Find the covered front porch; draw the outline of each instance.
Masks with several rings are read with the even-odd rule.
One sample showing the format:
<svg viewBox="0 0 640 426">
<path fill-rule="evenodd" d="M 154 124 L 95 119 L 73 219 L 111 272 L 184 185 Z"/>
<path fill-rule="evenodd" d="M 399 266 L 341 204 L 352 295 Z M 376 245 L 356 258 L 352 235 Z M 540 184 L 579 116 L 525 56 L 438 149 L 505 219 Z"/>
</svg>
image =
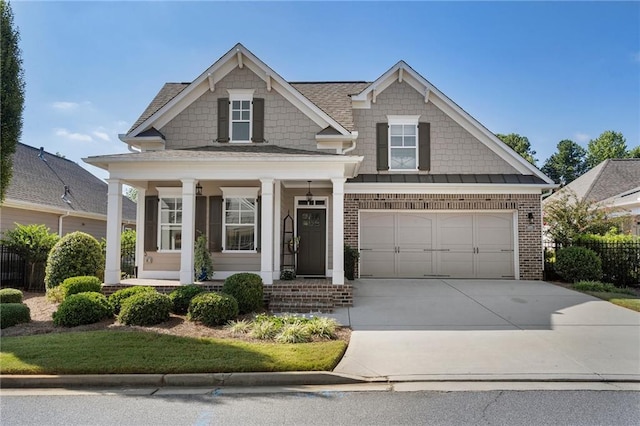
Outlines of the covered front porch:
<svg viewBox="0 0 640 426">
<path fill-rule="evenodd" d="M 300 276 L 319 278 L 329 277 L 332 285 L 344 285 L 343 251 L 344 233 L 344 186 L 346 179 L 355 176 L 362 157 L 328 154 L 266 146 L 248 151 L 234 145 L 221 149 L 170 150 L 92 157 L 86 161 L 109 171 L 109 185 L 105 285 L 121 285 L 120 254 L 120 228 L 122 184 L 132 185 L 138 190 L 136 260 L 139 280 L 173 280 L 181 285 L 194 283 L 194 251 L 196 237 L 205 234 L 214 265 L 213 280 L 221 280 L 237 272 L 253 272 L 259 274 L 266 285 L 273 285 L 283 270 L 293 270 Z"/>
</svg>

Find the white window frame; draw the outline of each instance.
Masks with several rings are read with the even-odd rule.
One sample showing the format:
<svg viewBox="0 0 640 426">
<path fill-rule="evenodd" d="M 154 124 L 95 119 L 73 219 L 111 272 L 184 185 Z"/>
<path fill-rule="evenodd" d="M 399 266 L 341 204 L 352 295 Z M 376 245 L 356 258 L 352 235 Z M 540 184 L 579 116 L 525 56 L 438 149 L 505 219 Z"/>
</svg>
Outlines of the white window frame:
<svg viewBox="0 0 640 426">
<path fill-rule="evenodd" d="M 419 170 L 419 123 L 420 115 L 387 115 L 388 125 L 388 133 L 387 137 L 388 143 L 388 167 L 389 171 L 408 172 Z M 398 169 L 391 168 L 392 160 L 391 131 L 391 125 L 400 125 L 404 126 L 406 125 L 415 126 L 416 130 L 415 137 L 416 138 L 415 145 L 416 167 L 411 169 L 406 168 Z"/>
<path fill-rule="evenodd" d="M 257 247 L 258 218 L 258 209 L 262 207 L 258 203 L 258 193 L 260 188 L 254 187 L 220 187 L 223 195 L 222 206 L 222 253 L 257 253 L 256 245 Z M 233 198 L 254 199 L 256 210 L 254 216 L 254 233 L 253 250 L 230 250 L 226 249 L 226 203 L 227 199 L 235 199 Z"/>
<path fill-rule="evenodd" d="M 162 218 L 162 198 L 175 199 L 179 199 L 182 201 L 182 187 L 157 187 L 158 197 L 158 219 L 157 234 L 158 248 L 157 252 L 162 253 L 180 253 L 182 249 L 162 248 L 162 229 L 163 225 Z M 182 219 L 180 222 L 181 236 L 182 239 Z"/>
<path fill-rule="evenodd" d="M 253 97 L 255 90 L 253 89 L 228 89 L 229 97 L 229 141 L 232 143 L 252 143 L 253 117 Z M 233 120 L 233 101 L 249 101 L 249 136 L 248 140 L 234 140 L 233 133 L 233 122 L 246 122 L 246 120 Z"/>
</svg>

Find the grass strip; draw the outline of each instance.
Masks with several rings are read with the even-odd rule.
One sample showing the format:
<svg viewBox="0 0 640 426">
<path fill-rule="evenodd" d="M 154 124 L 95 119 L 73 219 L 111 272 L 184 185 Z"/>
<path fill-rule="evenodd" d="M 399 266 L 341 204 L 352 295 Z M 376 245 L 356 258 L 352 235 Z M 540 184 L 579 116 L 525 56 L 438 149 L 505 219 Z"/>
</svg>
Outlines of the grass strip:
<svg viewBox="0 0 640 426">
<path fill-rule="evenodd" d="M 640 298 L 635 297 L 624 294 L 612 292 L 599 292 L 585 291 L 585 293 L 593 296 L 610 302 L 611 303 L 630 309 L 635 311 L 640 312 Z"/>
<path fill-rule="evenodd" d="M 333 341 L 296 344 L 258 343 L 224 339 L 180 337 L 149 332 L 129 331 L 92 331 L 88 332 L 64 333 L 1 338 L 0 374 L 96 374 L 191 373 L 254 372 L 301 371 L 330 371 L 335 367 L 343 355 L 347 345 L 344 341 Z"/>
</svg>

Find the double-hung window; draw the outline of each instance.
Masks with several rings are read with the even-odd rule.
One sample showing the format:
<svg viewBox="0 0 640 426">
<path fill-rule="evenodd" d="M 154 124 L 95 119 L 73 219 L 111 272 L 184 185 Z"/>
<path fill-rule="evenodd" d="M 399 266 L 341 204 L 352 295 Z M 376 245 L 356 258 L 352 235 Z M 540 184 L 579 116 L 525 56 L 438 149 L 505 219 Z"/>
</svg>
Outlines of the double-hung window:
<svg viewBox="0 0 640 426">
<path fill-rule="evenodd" d="M 159 204 L 158 238 L 159 244 L 158 249 L 164 251 L 178 251 L 181 249 L 182 231 L 182 188 L 158 188 Z"/>
<path fill-rule="evenodd" d="M 223 193 L 223 251 L 256 251 L 257 235 L 258 205 L 257 200 L 258 192 L 258 188 L 221 188 Z"/>
<path fill-rule="evenodd" d="M 229 89 L 230 127 L 230 142 L 251 142 L 252 138 L 252 110 L 253 90 L 247 90 Z"/>
<path fill-rule="evenodd" d="M 389 145 L 389 170 L 418 170 L 418 122 L 419 116 L 389 116 L 389 133 L 388 137 Z"/>
</svg>

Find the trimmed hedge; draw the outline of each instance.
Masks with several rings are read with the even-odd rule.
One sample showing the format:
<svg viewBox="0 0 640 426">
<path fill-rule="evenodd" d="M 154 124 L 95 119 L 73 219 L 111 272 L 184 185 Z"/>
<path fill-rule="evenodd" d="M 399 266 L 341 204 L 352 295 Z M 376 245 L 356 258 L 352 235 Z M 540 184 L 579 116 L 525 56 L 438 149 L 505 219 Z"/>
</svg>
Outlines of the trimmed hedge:
<svg viewBox="0 0 640 426">
<path fill-rule="evenodd" d="M 582 291 L 602 293 L 612 293 L 625 294 L 634 296 L 635 294 L 632 290 L 625 288 L 621 288 L 617 287 L 612 284 L 608 283 L 604 283 L 597 281 L 580 281 L 573 284 L 572 288 L 576 290 Z"/>
<path fill-rule="evenodd" d="M 108 298 L 109 302 L 113 310 L 116 315 L 120 313 L 121 307 L 123 302 L 130 297 L 137 294 L 150 292 L 154 293 L 158 291 L 154 287 L 146 286 L 133 286 L 128 288 L 122 289 L 115 292 Z"/>
<path fill-rule="evenodd" d="M 239 312 L 238 303 L 234 297 L 227 294 L 221 293 L 210 292 L 199 294 L 192 299 L 188 309 L 187 319 L 191 321 L 198 321 L 209 326 L 222 325 L 236 318 Z"/>
<path fill-rule="evenodd" d="M 77 231 L 66 235 L 59 240 L 53 247 L 48 256 L 45 274 L 45 283 L 47 288 L 52 288 L 58 286 L 67 278 L 79 276 L 95 276 L 99 278 L 103 276 L 105 264 L 105 260 L 99 243 L 92 235 Z"/>
<path fill-rule="evenodd" d="M 188 310 L 191 300 L 197 295 L 201 293 L 205 292 L 205 289 L 197 285 L 192 284 L 190 285 L 182 286 L 176 289 L 169 294 L 169 296 L 172 302 L 172 312 L 178 314 L 186 314 Z"/>
<path fill-rule="evenodd" d="M 53 315 L 53 321 L 55 325 L 70 327 L 95 323 L 113 316 L 113 311 L 107 299 L 103 294 L 95 292 L 85 292 L 68 296 L 61 304 L 58 309 Z"/>
<path fill-rule="evenodd" d="M 23 294 L 21 290 L 10 288 L 5 288 L 0 290 L 0 304 L 4 304 L 13 303 L 18 304 L 22 303 L 23 299 Z"/>
<path fill-rule="evenodd" d="M 237 301 L 240 314 L 244 314 L 254 312 L 263 307 L 263 282 L 259 275 L 252 273 L 237 273 L 225 279 L 222 290 L 222 292 L 233 296 Z"/>
<path fill-rule="evenodd" d="M 158 324 L 167 321 L 170 317 L 170 312 L 172 305 L 169 296 L 155 292 L 142 292 L 131 296 L 122 302 L 121 309 L 118 318 L 119 322 L 126 325 L 132 325 L 145 326 Z"/>
<path fill-rule="evenodd" d="M 60 286 L 61 293 L 63 301 L 67 297 L 71 295 L 86 292 L 93 292 L 100 293 L 102 289 L 101 280 L 94 276 L 78 276 L 65 279 Z"/>
<path fill-rule="evenodd" d="M 16 325 L 22 323 L 26 323 L 31 321 L 30 314 L 30 310 L 28 306 L 24 304 L 20 303 L 2 303 L 0 306 L 0 328 L 2 329 Z"/>
<path fill-rule="evenodd" d="M 599 281 L 602 277 L 602 265 L 601 260 L 597 254 L 593 251 L 582 247 L 572 246 L 558 250 L 556 255 L 555 270 L 563 279 L 569 282 L 586 281 Z"/>
</svg>

